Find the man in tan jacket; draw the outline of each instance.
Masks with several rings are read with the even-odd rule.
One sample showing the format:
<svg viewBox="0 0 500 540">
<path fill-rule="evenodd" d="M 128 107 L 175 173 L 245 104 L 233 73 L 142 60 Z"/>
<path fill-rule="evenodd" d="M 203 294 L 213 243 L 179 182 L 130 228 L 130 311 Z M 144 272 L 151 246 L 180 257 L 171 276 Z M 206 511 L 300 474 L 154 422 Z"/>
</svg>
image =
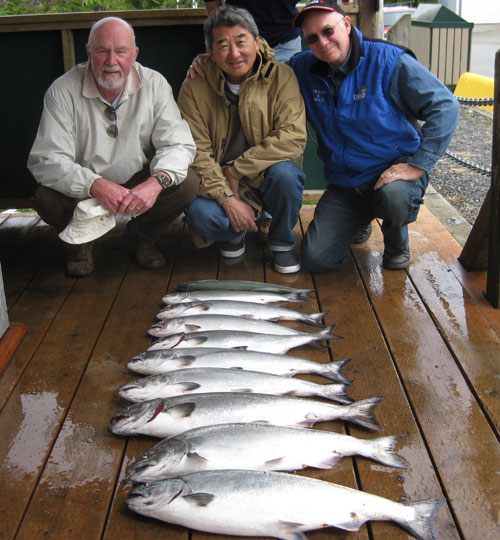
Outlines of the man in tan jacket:
<svg viewBox="0 0 500 540">
<path fill-rule="evenodd" d="M 283 274 L 300 271 L 300 263 L 294 248 L 295 240 L 293 229 L 297 221 L 302 202 L 302 194 L 305 175 L 299 166 L 306 143 L 306 122 L 304 105 L 295 76 L 289 67 L 274 60 L 272 51 L 264 40 L 259 38 L 257 27 L 251 15 L 243 9 L 225 5 L 209 18 L 204 25 L 206 47 L 210 56 L 205 65 L 205 76 L 185 80 L 181 89 L 178 102 L 182 114 L 189 124 L 198 149 L 192 168 L 201 178 L 201 186 L 198 198 L 186 210 L 187 223 L 195 234 L 218 242 L 222 256 L 237 257 L 245 253 L 245 231 L 257 231 L 257 217 L 252 207 L 240 193 L 252 188 L 272 217 L 268 241 L 275 269 Z"/>
</svg>

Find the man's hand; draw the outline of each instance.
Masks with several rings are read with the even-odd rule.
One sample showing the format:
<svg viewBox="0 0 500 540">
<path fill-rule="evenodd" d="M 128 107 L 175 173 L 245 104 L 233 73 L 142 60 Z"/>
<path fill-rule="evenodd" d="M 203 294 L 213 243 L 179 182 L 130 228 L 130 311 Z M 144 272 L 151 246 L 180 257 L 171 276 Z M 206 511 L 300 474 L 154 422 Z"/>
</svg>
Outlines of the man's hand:
<svg viewBox="0 0 500 540">
<path fill-rule="evenodd" d="M 407 163 L 398 163 L 391 166 L 382 173 L 379 178 L 374 187 L 374 190 L 379 189 L 385 185 L 397 180 L 402 180 L 409 181 L 416 180 L 422 176 L 425 172 L 425 170 Z"/>
<path fill-rule="evenodd" d="M 144 213 L 152 207 L 162 189 L 158 182 L 155 178 L 150 177 L 144 182 L 130 190 L 114 182 L 101 178 L 96 179 L 92 185 L 90 191 L 92 195 L 98 199 L 100 204 L 112 214 L 136 215 Z"/>
<path fill-rule="evenodd" d="M 229 168 L 228 166 L 224 171 L 224 174 L 229 183 L 230 187 L 233 192 L 235 198 L 239 200 L 240 200 L 239 193 L 239 180 L 230 173 Z"/>
<path fill-rule="evenodd" d="M 255 214 L 252 208 L 247 204 L 234 197 L 230 197 L 226 202 L 222 204 L 222 206 L 229 220 L 234 231 L 239 232 L 250 230 L 257 232 L 257 228 Z"/>
<path fill-rule="evenodd" d="M 194 59 L 187 72 L 186 77 L 193 79 L 197 77 L 205 78 L 205 64 L 209 56 L 207 53 L 199 53 Z"/>
</svg>

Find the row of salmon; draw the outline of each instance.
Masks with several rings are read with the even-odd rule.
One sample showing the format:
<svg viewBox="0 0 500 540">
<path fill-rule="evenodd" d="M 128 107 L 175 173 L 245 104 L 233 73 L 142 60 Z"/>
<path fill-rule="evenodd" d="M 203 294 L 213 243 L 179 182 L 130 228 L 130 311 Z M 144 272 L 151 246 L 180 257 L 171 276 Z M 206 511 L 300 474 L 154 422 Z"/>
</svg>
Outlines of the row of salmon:
<svg viewBox="0 0 500 540">
<path fill-rule="evenodd" d="M 443 500 L 433 499 L 417 503 L 400 503 L 327 482 L 275 471 L 295 471 L 308 467 L 330 469 L 344 456 L 360 455 L 393 467 L 406 467 L 405 462 L 394 452 L 399 437 L 382 437 L 365 440 L 336 433 L 310 429 L 317 421 L 344 420 L 371 429 L 381 429 L 372 411 L 382 398 L 376 397 L 354 402 L 346 395 L 350 382 L 341 372 L 348 360 L 324 364 L 285 355 L 292 348 L 338 338 L 329 327 L 316 332 L 302 332 L 280 325 L 274 321 L 298 321 L 321 327 L 325 313 L 306 314 L 273 304 L 299 301 L 308 297 L 312 291 L 256 282 L 234 281 L 200 281 L 181 284 L 175 293 L 163 297 L 165 306 L 157 315 L 158 322 L 148 330 L 156 339 L 148 350 L 133 357 L 127 365 L 131 370 L 146 376 L 120 387 L 119 395 L 134 402 L 112 418 L 108 429 L 118 435 L 146 434 L 164 439 L 136 461 L 128 472 L 128 481 L 144 483 L 130 493 L 127 503 L 132 510 L 167 522 L 213 533 L 303 540 L 305 531 L 331 526 L 354 531 L 368 520 L 389 520 L 397 522 L 417 538 L 427 540 L 436 539 L 432 521 Z M 304 373 L 319 374 L 333 382 L 321 385 L 292 377 Z M 315 401 L 307 397 L 321 397 L 328 401 Z"/>
</svg>

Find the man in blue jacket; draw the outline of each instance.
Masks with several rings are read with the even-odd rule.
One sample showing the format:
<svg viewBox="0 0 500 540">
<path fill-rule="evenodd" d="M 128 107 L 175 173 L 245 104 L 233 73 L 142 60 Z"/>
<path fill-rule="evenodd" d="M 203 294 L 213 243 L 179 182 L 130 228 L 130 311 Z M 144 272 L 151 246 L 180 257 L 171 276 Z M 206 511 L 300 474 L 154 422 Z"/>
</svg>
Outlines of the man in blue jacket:
<svg viewBox="0 0 500 540">
<path fill-rule="evenodd" d="M 366 241 L 371 233 L 371 220 L 381 218 L 384 241 L 383 267 L 392 270 L 405 269 L 410 262 L 410 256 L 407 224 L 415 221 L 429 180 L 428 175 L 434 164 L 446 150 L 458 121 L 459 109 L 458 103 L 449 90 L 405 49 L 386 42 L 366 39 L 335 2 L 328 0 L 310 0 L 294 20 L 294 24 L 302 29 L 303 37 L 311 49 L 293 57 L 290 63 L 296 74 L 305 101 L 308 118 L 316 132 L 318 140 L 318 154 L 324 164 L 324 171 L 328 186 L 320 200 L 302 245 L 303 262 L 311 271 L 324 271 L 338 267 L 344 259 L 351 243 Z"/>
</svg>

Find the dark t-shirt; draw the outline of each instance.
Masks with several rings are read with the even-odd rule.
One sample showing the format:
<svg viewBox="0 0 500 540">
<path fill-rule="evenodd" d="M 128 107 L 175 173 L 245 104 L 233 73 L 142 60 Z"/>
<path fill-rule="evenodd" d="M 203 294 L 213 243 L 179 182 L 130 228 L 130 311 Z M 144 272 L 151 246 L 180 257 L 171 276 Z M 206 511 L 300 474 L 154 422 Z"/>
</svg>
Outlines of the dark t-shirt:
<svg viewBox="0 0 500 540">
<path fill-rule="evenodd" d="M 264 37 L 271 47 L 291 40 L 297 37 L 300 33 L 300 29 L 293 27 L 293 19 L 297 12 L 296 4 L 298 0 L 226 0 L 226 4 L 232 5 L 246 9 L 252 14 L 258 27 L 260 35 Z M 206 4 L 211 2 L 207 0 Z"/>
</svg>

